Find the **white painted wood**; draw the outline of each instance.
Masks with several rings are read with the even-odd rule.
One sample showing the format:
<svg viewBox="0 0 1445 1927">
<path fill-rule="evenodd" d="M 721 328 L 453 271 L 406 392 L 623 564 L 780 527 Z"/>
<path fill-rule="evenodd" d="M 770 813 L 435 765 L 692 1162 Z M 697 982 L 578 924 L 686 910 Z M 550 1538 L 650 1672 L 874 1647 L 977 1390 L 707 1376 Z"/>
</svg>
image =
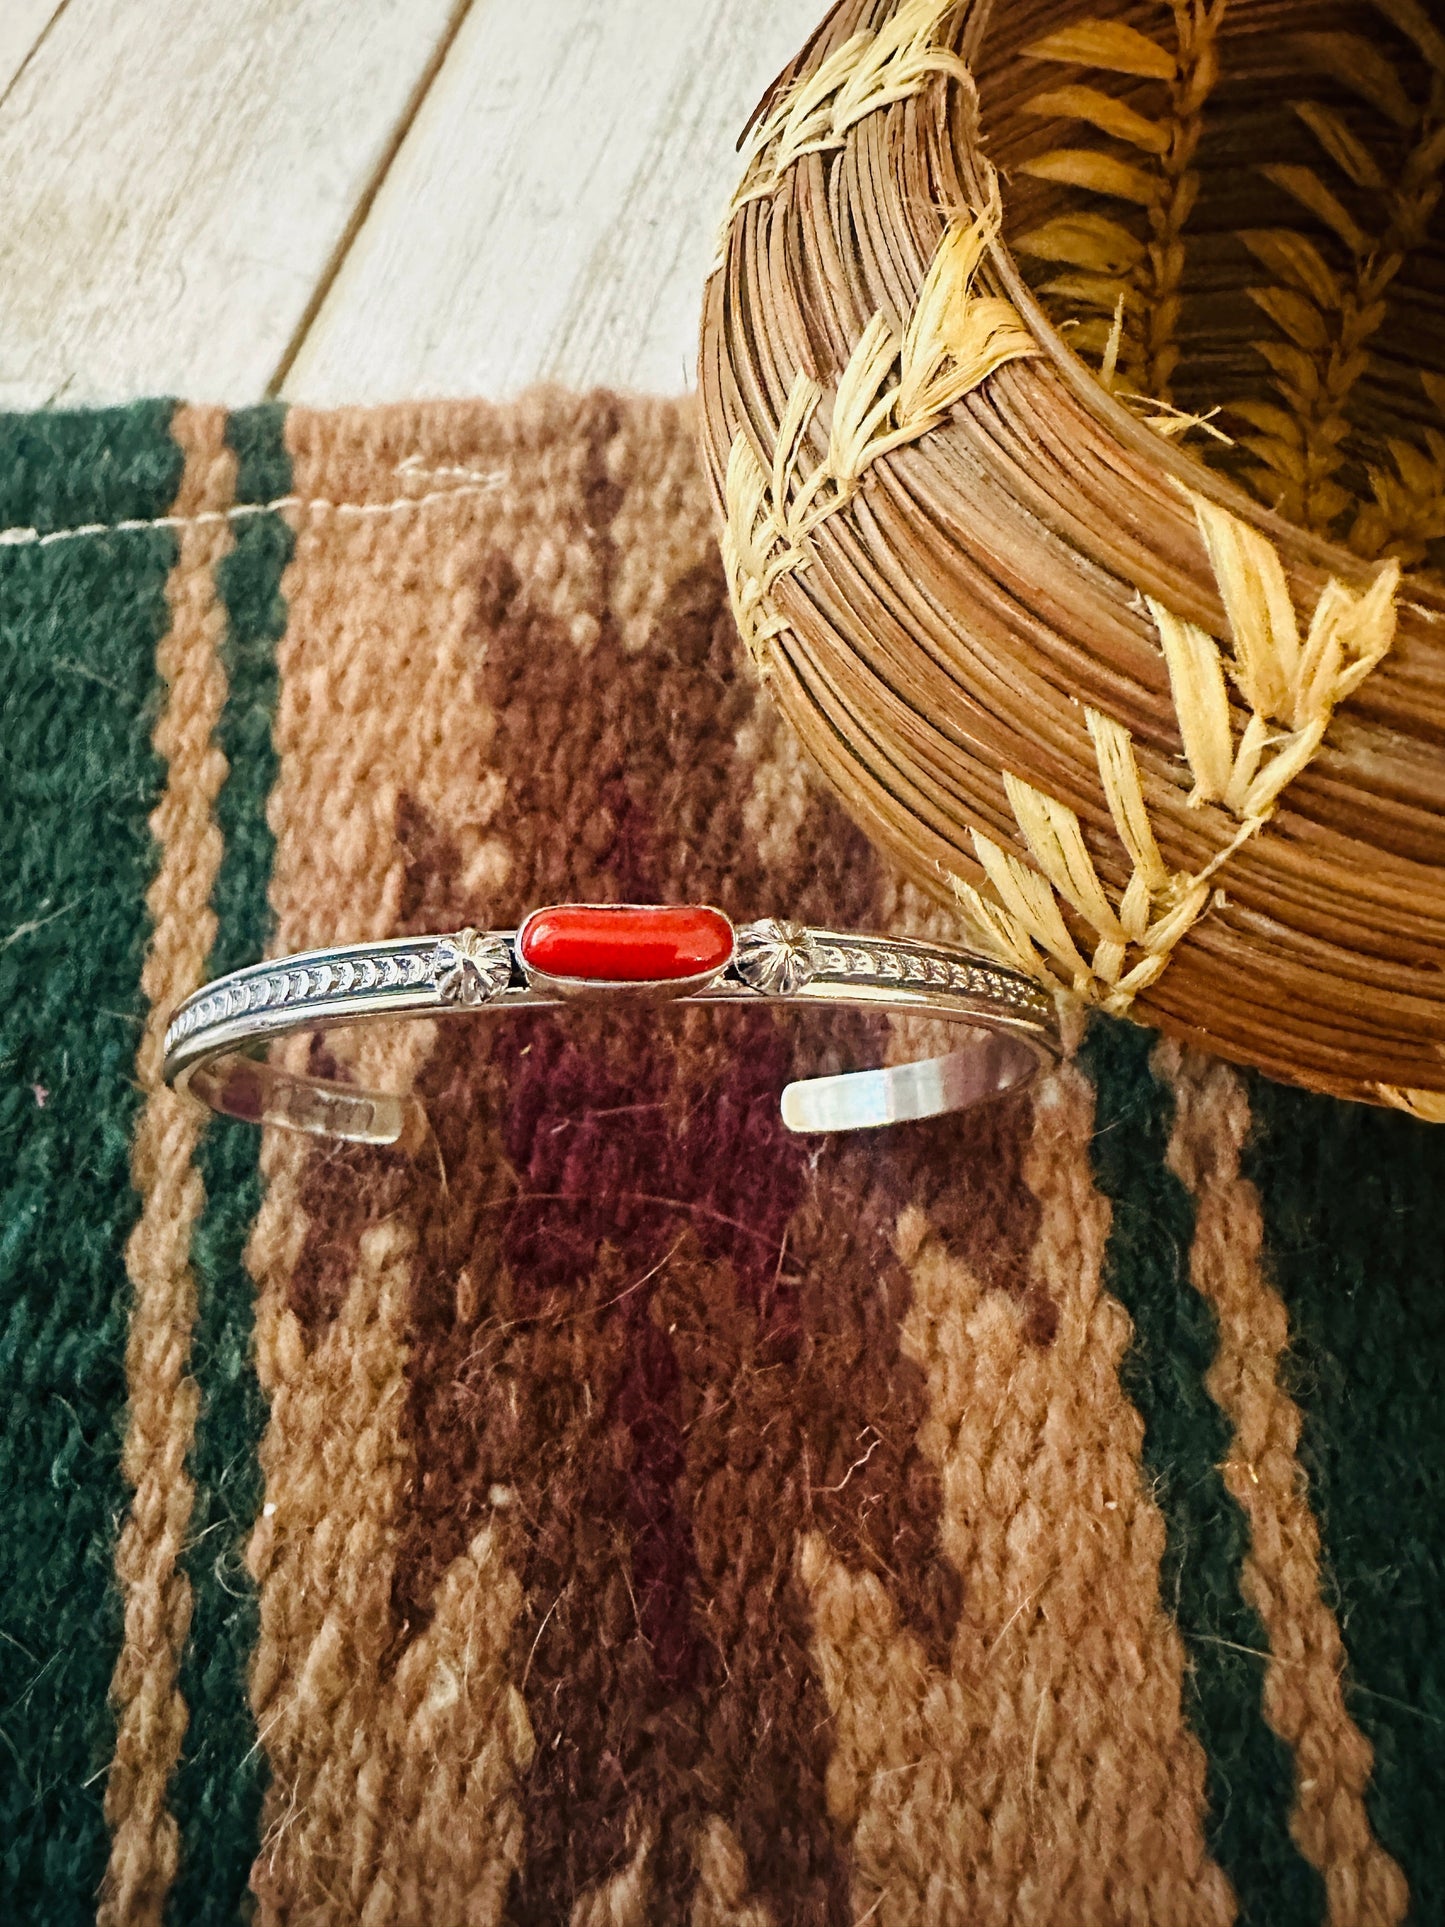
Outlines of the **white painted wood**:
<svg viewBox="0 0 1445 1927">
<path fill-rule="evenodd" d="M 251 400 L 262 394 L 387 150 L 453 13 L 455 0 L 76 0 L 70 1 L 0 107 L 0 406 L 78 403 L 162 392 L 227 401 Z M 2 18 L 17 0 L 0 0 Z"/>
<path fill-rule="evenodd" d="M 0 98 L 4 95 L 46 27 L 58 10 L 61 0 L 0 0 Z"/>
<path fill-rule="evenodd" d="M 761 92 L 816 24 L 825 0 L 479 0 L 454 44 L 288 374 L 286 396 L 323 405 L 409 394 L 506 396 L 539 377 L 674 393 L 693 382 L 697 317 L 720 217 L 737 177 L 736 137 Z"/>
</svg>

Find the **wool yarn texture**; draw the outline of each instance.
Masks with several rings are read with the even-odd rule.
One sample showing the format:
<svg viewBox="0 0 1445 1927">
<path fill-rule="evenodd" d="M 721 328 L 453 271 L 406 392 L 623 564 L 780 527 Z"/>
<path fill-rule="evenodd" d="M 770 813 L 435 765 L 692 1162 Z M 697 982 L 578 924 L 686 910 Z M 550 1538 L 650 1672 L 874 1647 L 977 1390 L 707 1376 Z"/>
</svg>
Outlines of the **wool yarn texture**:
<svg viewBox="0 0 1445 1927">
<path fill-rule="evenodd" d="M 1128 1014 L 1179 1042 L 1299 1085 L 1445 1122 L 1445 651 L 1445 43 L 1435 9 L 1407 0 L 839 0 L 757 109 L 702 309 L 701 436 L 738 626 L 775 699 L 845 808 L 927 894 L 951 906 L 976 946 L 1032 976 L 1072 1010 Z"/>
<path fill-rule="evenodd" d="M 279 1046 L 318 1073 L 411 1092 L 430 1122 L 414 1156 L 210 1120 L 158 1084 L 159 1037 L 170 1007 L 217 969 L 319 943 L 494 926 L 555 900 L 712 901 L 731 915 L 952 937 L 956 916 L 888 863 L 819 785 L 739 643 L 689 403 L 541 391 L 507 407 L 452 403 L 341 413 L 164 405 L 0 421 L 0 1915 L 49 1927 L 210 1922 L 778 1927 L 1427 1922 L 1445 1915 L 1445 1426 L 1436 1389 L 1445 1341 L 1445 1138 L 1414 1117 L 1287 1089 L 1095 1012 L 1070 1058 L 1034 1088 L 967 1114 L 825 1141 L 789 1137 L 777 1101 L 789 1076 L 907 1054 L 919 1041 L 901 1019 L 728 1010 L 564 1012 L 299 1037 Z"/>
</svg>

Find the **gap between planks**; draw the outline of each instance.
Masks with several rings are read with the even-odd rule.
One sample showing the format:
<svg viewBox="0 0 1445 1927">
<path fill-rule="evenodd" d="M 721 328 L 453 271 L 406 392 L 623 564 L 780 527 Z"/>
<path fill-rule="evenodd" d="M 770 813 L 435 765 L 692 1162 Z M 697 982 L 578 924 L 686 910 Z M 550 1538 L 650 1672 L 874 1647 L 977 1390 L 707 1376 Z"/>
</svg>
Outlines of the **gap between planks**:
<svg viewBox="0 0 1445 1927">
<path fill-rule="evenodd" d="M 455 40 L 279 388 L 288 399 L 326 406 L 401 394 L 510 396 L 538 379 L 674 394 L 694 381 L 698 319 L 719 221 L 737 177 L 737 136 L 762 91 L 815 27 L 821 0 L 628 0 L 603 8 L 588 0 L 531 0 L 530 5 L 478 5 Z"/>
</svg>

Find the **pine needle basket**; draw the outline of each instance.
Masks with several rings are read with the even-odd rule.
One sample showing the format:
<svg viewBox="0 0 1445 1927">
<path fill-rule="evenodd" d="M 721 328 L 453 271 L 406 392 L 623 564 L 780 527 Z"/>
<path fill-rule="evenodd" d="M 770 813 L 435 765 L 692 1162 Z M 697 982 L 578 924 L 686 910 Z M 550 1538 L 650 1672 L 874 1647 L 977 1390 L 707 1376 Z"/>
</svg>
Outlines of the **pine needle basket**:
<svg viewBox="0 0 1445 1927">
<path fill-rule="evenodd" d="M 758 109 L 706 295 L 700 348 L 701 430 L 739 630 L 804 747 L 854 817 L 926 890 L 954 905 L 972 942 L 1026 969 L 1072 1006 L 1098 1005 L 1285 1080 L 1445 1122 L 1445 274 L 1440 185 L 1445 169 L 1445 39 L 1416 0 L 1009 0 L 842 0 Z"/>
</svg>

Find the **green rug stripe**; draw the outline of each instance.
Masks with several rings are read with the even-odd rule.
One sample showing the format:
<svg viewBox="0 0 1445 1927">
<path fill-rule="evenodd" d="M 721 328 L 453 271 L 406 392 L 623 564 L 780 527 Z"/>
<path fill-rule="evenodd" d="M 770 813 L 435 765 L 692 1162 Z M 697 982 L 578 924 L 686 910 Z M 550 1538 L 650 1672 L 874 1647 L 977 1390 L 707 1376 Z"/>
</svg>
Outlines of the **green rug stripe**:
<svg viewBox="0 0 1445 1927">
<path fill-rule="evenodd" d="M 0 529 L 33 529 L 42 534 L 167 515 L 173 507 L 184 458 L 168 432 L 175 403 L 156 399 L 125 408 L 88 411 L 0 415 Z M 120 536 L 126 556 L 174 554 L 173 535 L 164 531 L 139 531 Z M 82 553 L 94 568 L 96 556 L 121 553 L 107 542 L 89 537 L 79 542 L 57 543 L 42 552 L 56 561 Z M 103 569 L 82 578 L 65 575 L 65 564 L 55 580 L 105 581 Z M 140 534 L 140 547 L 129 541 L 132 533 Z"/>
<path fill-rule="evenodd" d="M 102 1806 L 115 1729 L 107 1694 L 122 1635 L 113 1551 L 127 1496 L 118 1465 L 124 1426 L 128 1289 L 123 1252 L 140 1206 L 129 1181 L 130 1141 L 141 1104 L 133 1067 L 147 1007 L 138 985 L 150 928 L 144 901 L 158 857 L 147 823 L 166 776 L 149 740 L 162 698 L 154 658 L 170 617 L 164 589 L 177 551 L 173 532 L 144 530 L 0 547 L 0 1889 L 4 1920 L 60 1927 L 91 1920 L 110 1845 Z M 180 483 L 183 457 L 169 435 L 169 402 L 113 411 L 0 418 L 0 527 L 45 530 L 166 515 Z"/>
<path fill-rule="evenodd" d="M 244 1248 L 261 1200 L 258 1135 L 251 1127 L 216 1120 L 198 1153 L 208 1201 L 192 1247 L 200 1303 L 191 1365 L 203 1398 L 191 1463 L 197 1498 L 187 1563 L 194 1590 L 193 1622 L 180 1682 L 191 1720 L 173 1795 L 183 1854 L 167 1917 L 179 1927 L 239 1917 L 255 1852 L 266 1765 L 250 1709 L 246 1675 L 258 1631 L 257 1604 L 243 1554 L 264 1490 L 257 1453 L 267 1411 L 255 1375 L 253 1286 L 243 1264 Z M 239 520 L 235 548 L 218 569 L 218 587 L 229 617 L 223 651 L 230 687 L 217 734 L 231 770 L 215 806 L 225 848 L 213 898 L 220 925 L 209 967 L 212 975 L 261 956 L 271 931 L 267 899 L 274 847 L 264 812 L 279 769 L 272 736 L 277 697 L 276 647 L 287 621 L 279 584 L 293 547 L 292 533 L 278 516 Z M 232 416 L 227 439 L 239 458 L 238 501 L 264 503 L 288 492 L 291 466 L 283 443 L 284 406 L 269 405 Z"/>
<path fill-rule="evenodd" d="M 1160 1591 L 1174 1612 L 1190 1658 L 1185 1711 L 1207 1754 L 1208 1842 L 1239 1896 L 1241 1922 L 1263 1927 L 1303 1927 L 1325 1919 L 1324 1881 L 1298 1853 L 1287 1828 L 1293 1801 L 1293 1763 L 1289 1750 L 1265 1723 L 1262 1707 L 1264 1629 L 1239 1588 L 1248 1527 L 1218 1471 L 1231 1446 L 1228 1425 L 1203 1384 L 1218 1349 L 1215 1314 L 1188 1279 L 1195 1210 L 1186 1188 L 1164 1165 L 1173 1118 L 1173 1097 L 1150 1073 L 1151 1034 L 1126 1024 L 1098 1019 L 1091 1027 L 1081 1058 L 1098 1091 L 1093 1159 L 1096 1182 L 1114 1207 L 1106 1260 L 1106 1282 L 1134 1320 L 1134 1339 L 1121 1367 L 1121 1380 L 1144 1420 L 1143 1460 L 1167 1527 Z"/>
<path fill-rule="evenodd" d="M 1376 1751 L 1368 1807 L 1377 1838 L 1399 1862 L 1410 1884 L 1414 1921 L 1445 1921 L 1445 1600 L 1445 1403 L 1439 1370 L 1445 1351 L 1445 1131 L 1387 1112 L 1312 1098 L 1257 1079 L 1251 1088 L 1255 1130 L 1245 1164 L 1262 1197 L 1269 1264 L 1289 1311 L 1292 1338 L 1287 1383 L 1304 1416 L 1300 1452 L 1321 1530 L 1326 1568 L 1349 1659 L 1347 1704 Z"/>
</svg>

